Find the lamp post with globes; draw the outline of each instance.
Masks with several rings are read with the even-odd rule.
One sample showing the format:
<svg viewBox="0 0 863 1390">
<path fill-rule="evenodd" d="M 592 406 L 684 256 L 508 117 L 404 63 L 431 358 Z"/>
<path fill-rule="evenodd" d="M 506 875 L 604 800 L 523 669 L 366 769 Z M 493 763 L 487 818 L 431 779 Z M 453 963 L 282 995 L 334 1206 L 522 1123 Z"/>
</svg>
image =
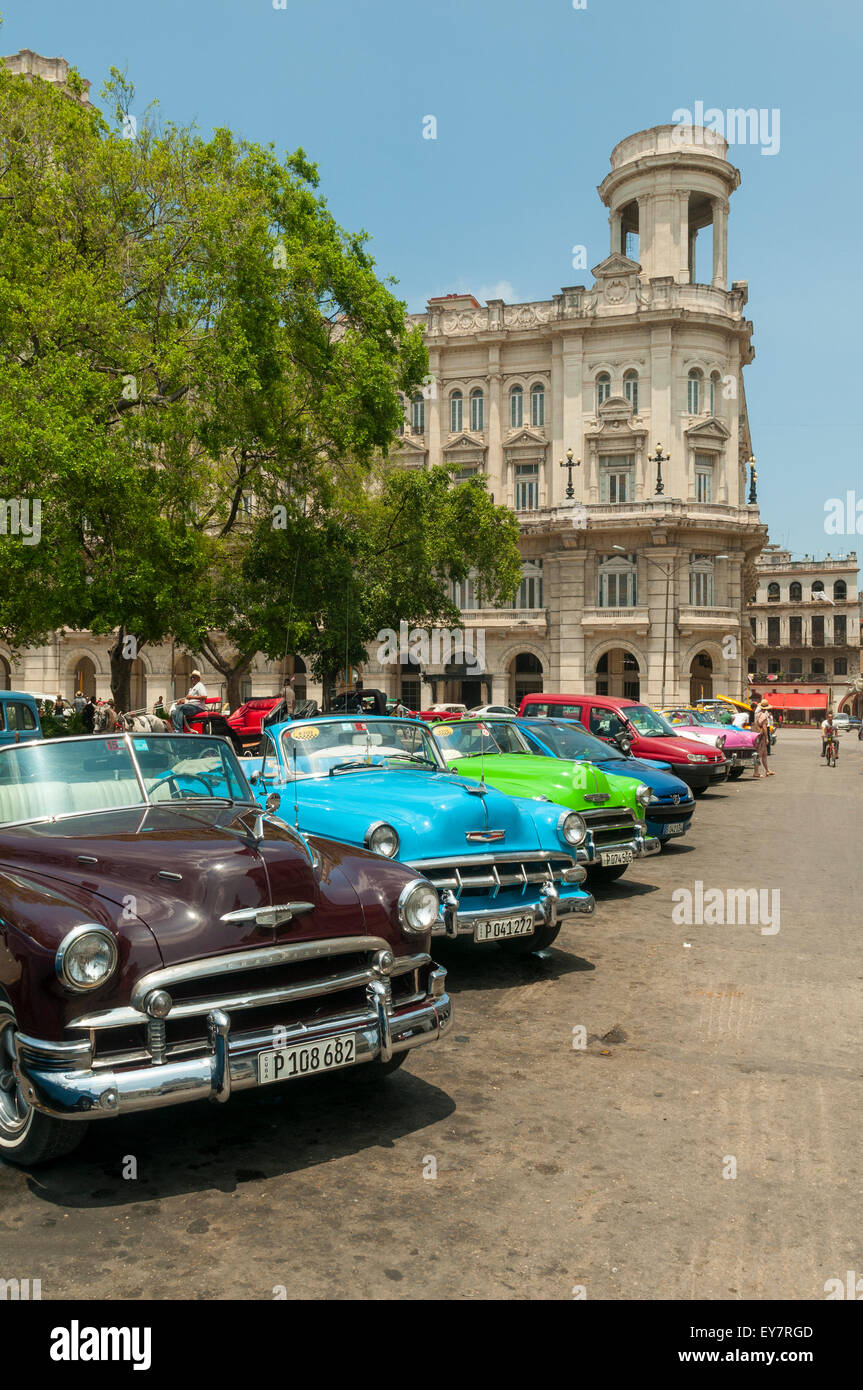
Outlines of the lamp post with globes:
<svg viewBox="0 0 863 1390">
<path fill-rule="evenodd" d="M 566 491 L 566 497 L 570 500 L 574 498 L 574 488 L 572 480 L 572 468 L 581 466 L 581 458 L 574 459 L 574 450 L 571 447 L 566 450 L 566 460 L 560 459 L 559 467 L 568 469 L 568 479 Z"/>
<path fill-rule="evenodd" d="M 657 443 L 656 448 L 656 452 L 654 456 L 649 456 L 649 461 L 657 464 L 657 475 L 655 495 L 660 496 L 664 493 L 664 488 L 661 471 L 661 466 L 663 462 L 667 463 L 670 459 L 670 454 L 662 454 L 662 447 L 661 443 Z"/>
</svg>

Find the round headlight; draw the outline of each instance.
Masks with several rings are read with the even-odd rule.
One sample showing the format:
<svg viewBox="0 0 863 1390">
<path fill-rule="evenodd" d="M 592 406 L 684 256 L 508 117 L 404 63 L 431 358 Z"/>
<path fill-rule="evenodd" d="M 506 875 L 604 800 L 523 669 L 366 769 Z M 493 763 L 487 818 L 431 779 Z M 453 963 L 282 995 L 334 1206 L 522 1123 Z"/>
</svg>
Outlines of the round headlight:
<svg viewBox="0 0 863 1390">
<path fill-rule="evenodd" d="M 558 831 L 566 843 L 572 846 L 577 846 L 582 844 L 586 836 L 586 825 L 580 814 L 573 812 L 567 812 L 562 815 L 558 822 Z"/>
<path fill-rule="evenodd" d="M 636 789 L 636 799 L 640 804 L 645 806 L 649 804 L 653 798 L 653 793 L 650 787 L 641 782 Z"/>
<path fill-rule="evenodd" d="M 414 933 L 424 933 L 429 931 L 438 919 L 440 904 L 440 898 L 437 890 L 428 880 L 420 879 L 407 884 L 399 896 L 398 905 L 399 918 L 402 926 L 406 931 Z"/>
<path fill-rule="evenodd" d="M 106 929 L 96 924 L 86 924 L 76 928 L 65 937 L 56 954 L 55 963 L 57 974 L 63 984 L 77 991 L 86 991 L 102 985 L 112 974 L 116 966 L 118 957 L 115 939 Z"/>
<path fill-rule="evenodd" d="M 398 834 L 392 826 L 385 822 L 376 822 L 368 827 L 364 839 L 365 847 L 374 852 L 388 858 L 393 858 L 397 855 L 400 843 Z"/>
</svg>

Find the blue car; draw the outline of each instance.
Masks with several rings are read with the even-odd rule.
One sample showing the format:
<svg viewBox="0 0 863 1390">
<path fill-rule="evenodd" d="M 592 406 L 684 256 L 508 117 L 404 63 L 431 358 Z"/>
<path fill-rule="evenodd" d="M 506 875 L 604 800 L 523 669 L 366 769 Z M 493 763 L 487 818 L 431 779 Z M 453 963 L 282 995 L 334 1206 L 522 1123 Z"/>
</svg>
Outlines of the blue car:
<svg viewBox="0 0 863 1390">
<path fill-rule="evenodd" d="M 38 708 L 35 698 L 25 693 L 8 690 L 0 690 L 0 745 L 29 741 L 43 737 Z"/>
<path fill-rule="evenodd" d="M 578 721 L 549 718 L 526 718 L 502 719 L 486 718 L 484 722 L 494 729 L 498 722 L 517 729 L 525 743 L 524 752 L 574 760 L 586 760 L 601 768 L 606 774 L 639 777 L 653 792 L 652 798 L 645 808 L 645 827 L 649 834 L 658 838 L 664 843 L 685 833 L 690 825 L 695 807 L 695 800 L 688 785 L 665 769 L 670 765 L 635 758 L 593 736 Z"/>
<path fill-rule="evenodd" d="M 594 912 L 594 898 L 579 886 L 586 876 L 576 854 L 587 833 L 583 817 L 563 806 L 504 795 L 483 783 L 450 772 L 425 722 L 413 719 L 343 714 L 278 723 L 266 729 L 258 754 L 240 760 L 260 804 L 306 833 L 324 835 L 404 863 L 433 882 L 443 899 L 433 935 L 470 936 L 477 943 L 502 943 L 516 953 L 540 950 L 555 940 L 565 915 Z"/>
</svg>

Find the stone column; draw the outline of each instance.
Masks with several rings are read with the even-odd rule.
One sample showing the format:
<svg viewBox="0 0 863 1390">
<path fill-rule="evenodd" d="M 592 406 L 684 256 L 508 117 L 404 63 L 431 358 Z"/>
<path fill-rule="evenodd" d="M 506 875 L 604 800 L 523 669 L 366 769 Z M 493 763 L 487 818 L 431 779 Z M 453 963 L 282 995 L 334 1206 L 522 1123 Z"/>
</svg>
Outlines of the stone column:
<svg viewBox="0 0 863 1390">
<path fill-rule="evenodd" d="M 583 406 L 583 384 L 582 379 L 583 357 L 583 334 L 568 335 L 562 343 L 563 406 L 562 435 L 560 450 L 550 463 L 556 477 L 553 495 L 555 504 L 560 504 L 565 497 L 566 471 L 558 466 L 560 459 L 565 457 L 566 451 L 571 446 L 576 458 L 582 456 L 583 438 L 582 412 Z M 578 487 L 581 481 L 578 477 L 579 469 L 574 469 L 573 485 Z"/>
<path fill-rule="evenodd" d="M 429 370 L 434 379 L 430 398 L 426 400 L 426 408 L 428 415 L 426 423 L 426 431 L 428 442 L 428 457 L 429 467 L 442 463 L 441 440 L 441 422 L 442 386 L 439 375 L 440 371 L 440 353 L 437 348 L 429 351 Z"/>
<path fill-rule="evenodd" d="M 621 231 L 622 217 L 620 211 L 612 211 L 609 216 L 610 230 L 610 253 L 613 254 L 622 252 L 622 240 Z"/>
<path fill-rule="evenodd" d="M 507 478 L 502 446 L 501 403 L 500 349 L 498 344 L 490 344 L 488 351 L 488 368 L 489 410 L 487 431 L 488 445 L 487 466 L 489 478 L 501 478 L 500 490 L 505 498 L 508 494 L 510 480 Z"/>
<path fill-rule="evenodd" d="M 713 266 L 712 285 L 727 291 L 727 233 L 729 205 L 727 200 L 717 197 L 712 200 L 713 212 Z"/>
</svg>

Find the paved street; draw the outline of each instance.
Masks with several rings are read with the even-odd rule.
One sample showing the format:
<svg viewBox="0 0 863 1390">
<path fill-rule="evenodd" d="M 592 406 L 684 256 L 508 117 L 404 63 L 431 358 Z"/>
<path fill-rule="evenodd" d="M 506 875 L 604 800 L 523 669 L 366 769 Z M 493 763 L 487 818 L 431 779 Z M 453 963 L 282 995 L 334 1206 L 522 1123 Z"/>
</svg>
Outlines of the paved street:
<svg viewBox="0 0 863 1390">
<path fill-rule="evenodd" d="M 514 963 L 489 950 L 438 949 L 450 970 L 457 1018 L 448 1042 L 413 1053 L 405 1068 L 376 1095 L 343 1076 L 237 1099 L 226 1109 L 203 1105 L 93 1126 L 83 1148 L 64 1164 L 29 1175 L 0 1167 L 0 1276 L 42 1278 L 42 1297 L 270 1298 L 280 1284 L 291 1298 L 572 1298 L 576 1285 L 591 1299 L 822 1298 L 825 1280 L 863 1269 L 859 1214 L 860 1011 L 859 902 L 863 744 L 843 735 L 839 767 L 832 771 L 819 759 L 817 733 L 784 731 L 768 782 L 735 784 L 700 800 L 690 837 L 601 893 L 596 917 L 565 927 L 548 959 Z M 671 892 L 698 882 L 709 888 L 781 889 L 781 926 L 774 935 L 755 925 L 675 925 Z M 121 1176 L 129 1155 L 137 1160 L 137 1180 Z M 586 1029 L 587 1047 L 573 1048 L 576 1028 Z"/>
</svg>

